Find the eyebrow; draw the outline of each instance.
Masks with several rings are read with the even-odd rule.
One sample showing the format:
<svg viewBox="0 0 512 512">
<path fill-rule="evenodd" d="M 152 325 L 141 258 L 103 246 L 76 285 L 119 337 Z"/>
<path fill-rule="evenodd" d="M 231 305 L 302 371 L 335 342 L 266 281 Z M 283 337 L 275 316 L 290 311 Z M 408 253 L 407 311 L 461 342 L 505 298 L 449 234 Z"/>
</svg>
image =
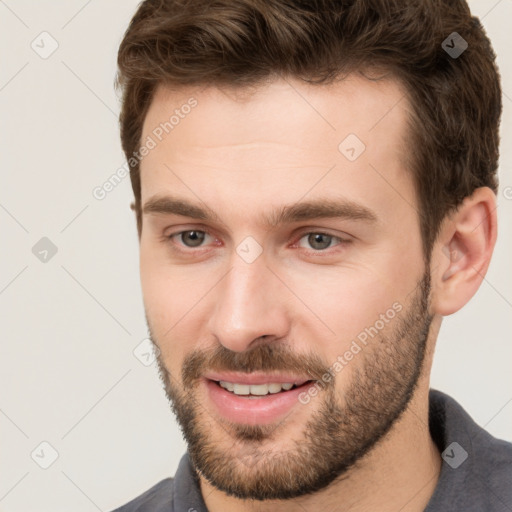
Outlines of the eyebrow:
<svg viewBox="0 0 512 512">
<path fill-rule="evenodd" d="M 263 224 L 268 227 L 274 228 L 281 224 L 324 218 L 338 218 L 375 223 L 378 218 L 375 212 L 364 206 L 344 199 L 336 200 L 327 198 L 305 201 L 283 206 L 263 216 Z M 178 215 L 199 220 L 211 221 L 224 224 L 216 213 L 205 205 L 201 206 L 188 201 L 170 196 L 156 196 L 149 199 L 144 205 L 142 210 L 144 214 Z"/>
</svg>

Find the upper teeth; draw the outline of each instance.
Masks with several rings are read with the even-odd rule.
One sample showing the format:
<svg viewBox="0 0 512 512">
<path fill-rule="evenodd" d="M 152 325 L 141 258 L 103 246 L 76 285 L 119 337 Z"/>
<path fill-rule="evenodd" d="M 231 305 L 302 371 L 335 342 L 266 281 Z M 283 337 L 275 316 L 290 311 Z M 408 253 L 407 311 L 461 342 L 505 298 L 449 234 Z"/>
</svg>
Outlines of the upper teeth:
<svg viewBox="0 0 512 512">
<path fill-rule="evenodd" d="M 294 383 L 274 383 L 254 385 L 250 385 L 234 383 L 224 381 L 220 381 L 219 385 L 225 389 L 234 393 L 238 395 L 265 395 L 269 393 L 273 394 L 279 392 L 283 389 L 287 391 L 293 387 Z"/>
</svg>

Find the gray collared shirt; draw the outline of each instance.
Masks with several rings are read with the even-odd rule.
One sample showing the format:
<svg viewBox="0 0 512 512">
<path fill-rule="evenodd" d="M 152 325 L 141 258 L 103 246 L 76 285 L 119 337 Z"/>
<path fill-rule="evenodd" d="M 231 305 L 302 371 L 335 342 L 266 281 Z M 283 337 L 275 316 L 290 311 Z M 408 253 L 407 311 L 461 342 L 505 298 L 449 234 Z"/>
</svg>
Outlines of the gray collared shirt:
<svg viewBox="0 0 512 512">
<path fill-rule="evenodd" d="M 435 390 L 430 390 L 429 401 L 429 426 L 432 437 L 442 454 L 443 461 L 439 480 L 425 512 L 512 512 L 512 443 L 497 439 L 476 424 L 460 405 L 453 399 L 445 394 Z M 208 512 L 201 494 L 198 480 L 187 453 L 184 453 L 174 478 L 166 478 L 141 495 L 113 512 Z"/>
</svg>

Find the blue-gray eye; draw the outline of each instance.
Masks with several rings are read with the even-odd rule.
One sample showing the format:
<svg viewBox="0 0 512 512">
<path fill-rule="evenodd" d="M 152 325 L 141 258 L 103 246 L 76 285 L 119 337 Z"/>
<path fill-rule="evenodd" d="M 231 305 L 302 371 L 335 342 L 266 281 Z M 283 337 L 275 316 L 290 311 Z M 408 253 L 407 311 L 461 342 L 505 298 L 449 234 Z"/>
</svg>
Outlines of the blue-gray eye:
<svg viewBox="0 0 512 512">
<path fill-rule="evenodd" d="M 205 238 L 206 234 L 205 232 L 196 230 L 183 231 L 185 232 L 180 233 L 180 238 L 184 245 L 188 247 L 197 247 L 201 245 Z"/>
<path fill-rule="evenodd" d="M 300 240 L 306 239 L 309 246 L 315 250 L 321 251 L 330 247 L 333 240 L 338 240 L 338 237 L 337 237 L 323 233 L 310 233 L 303 236 Z M 300 244 L 301 247 L 305 247 L 304 245 Z"/>
</svg>

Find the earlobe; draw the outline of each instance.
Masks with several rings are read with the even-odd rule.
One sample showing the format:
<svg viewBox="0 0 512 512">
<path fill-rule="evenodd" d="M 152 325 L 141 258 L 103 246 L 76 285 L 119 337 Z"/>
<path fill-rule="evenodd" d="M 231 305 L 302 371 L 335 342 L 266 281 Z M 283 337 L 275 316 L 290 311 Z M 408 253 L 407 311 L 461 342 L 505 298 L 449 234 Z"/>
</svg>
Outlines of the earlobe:
<svg viewBox="0 0 512 512">
<path fill-rule="evenodd" d="M 496 241 L 497 231 L 496 196 L 488 187 L 477 188 L 470 197 L 466 198 L 457 210 L 446 218 L 442 226 L 433 251 L 432 258 L 435 293 L 433 295 L 432 306 L 436 313 L 444 316 L 454 313 L 464 306 L 477 291 L 487 271 Z"/>
</svg>

